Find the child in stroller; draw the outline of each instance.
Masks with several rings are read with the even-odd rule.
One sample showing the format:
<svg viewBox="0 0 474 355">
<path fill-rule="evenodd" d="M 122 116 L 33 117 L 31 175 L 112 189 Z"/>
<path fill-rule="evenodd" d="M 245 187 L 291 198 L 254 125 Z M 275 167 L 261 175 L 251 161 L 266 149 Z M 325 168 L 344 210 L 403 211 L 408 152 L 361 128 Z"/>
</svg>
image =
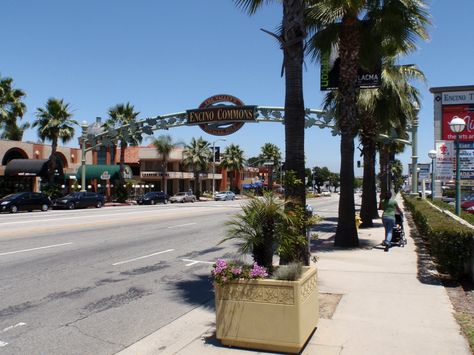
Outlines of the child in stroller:
<svg viewBox="0 0 474 355">
<path fill-rule="evenodd" d="M 392 239 L 391 241 L 392 245 L 397 245 L 401 247 L 403 247 L 407 244 L 407 240 L 405 236 L 403 225 L 403 221 L 404 217 L 403 214 L 396 213 L 395 216 L 395 226 L 393 227 L 392 234 Z"/>
</svg>

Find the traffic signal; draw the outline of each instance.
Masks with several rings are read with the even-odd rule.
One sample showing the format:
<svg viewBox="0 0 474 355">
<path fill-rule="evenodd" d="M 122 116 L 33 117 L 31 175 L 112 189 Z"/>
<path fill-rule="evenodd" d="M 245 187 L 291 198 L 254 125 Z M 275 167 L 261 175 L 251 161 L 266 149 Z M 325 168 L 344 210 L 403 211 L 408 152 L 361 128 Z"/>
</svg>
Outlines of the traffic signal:
<svg viewBox="0 0 474 355">
<path fill-rule="evenodd" d="M 214 147 L 214 156 L 215 162 L 220 162 L 220 147 Z"/>
<path fill-rule="evenodd" d="M 361 162 L 359 159 L 357 162 L 357 168 L 360 168 L 361 166 Z"/>
</svg>

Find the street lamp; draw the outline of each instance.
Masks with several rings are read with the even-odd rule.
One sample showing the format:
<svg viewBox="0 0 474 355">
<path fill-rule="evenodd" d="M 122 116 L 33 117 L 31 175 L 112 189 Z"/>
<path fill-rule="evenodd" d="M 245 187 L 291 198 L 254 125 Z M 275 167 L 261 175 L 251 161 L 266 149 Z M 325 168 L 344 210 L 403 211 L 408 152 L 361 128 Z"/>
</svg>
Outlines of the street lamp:
<svg viewBox="0 0 474 355">
<path fill-rule="evenodd" d="M 212 196 L 214 196 L 215 192 L 215 143 L 216 143 L 220 141 L 226 141 L 225 137 L 220 139 L 218 139 L 212 142 L 212 152 L 213 156 L 212 165 Z"/>
<path fill-rule="evenodd" d="M 430 150 L 428 153 L 429 158 L 432 160 L 432 164 L 431 181 L 431 200 L 434 201 L 435 195 L 435 165 L 434 163 L 437 155 L 437 151 L 435 150 Z"/>
<path fill-rule="evenodd" d="M 418 104 L 416 101 L 412 103 L 414 117 L 411 125 L 412 135 L 411 139 L 412 143 L 412 188 L 411 195 L 418 195 L 417 167 L 418 163 L 417 162 L 417 138 L 418 118 L 417 116 L 420 109 Z"/>
<path fill-rule="evenodd" d="M 455 115 L 451 121 L 450 120 L 449 126 L 452 132 L 456 134 L 455 144 L 456 154 L 456 200 L 455 204 L 456 208 L 456 213 L 459 217 L 461 213 L 460 201 L 461 199 L 460 186 L 460 174 L 459 159 L 460 155 L 459 142 L 459 135 L 465 129 L 466 123 L 463 119 Z"/>
<path fill-rule="evenodd" d="M 86 145 L 87 135 L 88 125 L 86 121 L 83 121 L 81 125 L 82 132 L 81 147 L 82 152 L 81 169 L 81 192 L 85 192 L 86 190 L 86 160 L 85 156 L 86 152 Z"/>
</svg>

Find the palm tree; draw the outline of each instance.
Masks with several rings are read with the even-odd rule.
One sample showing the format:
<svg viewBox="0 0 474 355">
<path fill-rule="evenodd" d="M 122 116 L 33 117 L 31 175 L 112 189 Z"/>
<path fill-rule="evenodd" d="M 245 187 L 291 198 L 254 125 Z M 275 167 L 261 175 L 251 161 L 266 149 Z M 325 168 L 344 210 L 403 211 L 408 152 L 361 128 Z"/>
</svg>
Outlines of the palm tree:
<svg viewBox="0 0 474 355">
<path fill-rule="evenodd" d="M 24 91 L 19 89 L 14 89 L 12 85 L 14 81 L 10 78 L 0 78 L 0 127 L 4 129 L 1 135 L 1 139 L 17 140 L 21 142 L 24 130 L 30 127 L 30 123 L 25 123 L 20 126 L 17 125 L 17 118 L 22 119 L 26 111 L 26 106 L 22 101 L 26 95 Z"/>
<path fill-rule="evenodd" d="M 33 122 L 32 127 L 37 127 L 39 136 L 42 141 L 49 140 L 52 142 L 51 147 L 51 154 L 49 158 L 49 168 L 48 170 L 49 182 L 53 183 L 56 166 L 56 154 L 59 138 L 64 145 L 73 138 L 75 130 L 73 126 L 79 123 L 71 118 L 72 114 L 70 111 L 70 106 L 61 99 L 50 98 L 47 102 L 45 108 L 37 108 L 36 115 L 36 120 Z"/>
<path fill-rule="evenodd" d="M 162 172 L 161 170 L 162 178 L 162 191 L 167 194 L 167 186 L 166 182 L 167 176 L 167 165 L 169 156 L 172 151 L 178 146 L 183 143 L 173 142 L 173 138 L 169 135 L 160 135 L 158 138 L 153 140 L 153 144 L 156 148 L 158 152 L 162 157 Z"/>
<path fill-rule="evenodd" d="M 230 179 L 230 190 L 236 191 L 237 187 L 233 183 L 233 178 L 236 172 L 240 172 L 244 165 L 245 160 L 243 150 L 237 145 L 231 144 L 225 148 L 225 150 L 221 157 L 220 166 L 226 169 L 231 172 Z"/>
<path fill-rule="evenodd" d="M 275 144 L 269 143 L 265 143 L 261 149 L 260 160 L 265 161 L 271 162 L 273 163 L 271 171 L 268 175 L 268 188 L 272 191 L 273 181 L 273 175 L 272 173 L 274 168 L 278 169 L 280 165 L 282 159 L 280 149 Z"/>
<path fill-rule="evenodd" d="M 198 139 L 192 138 L 192 139 L 189 145 L 185 145 L 183 152 L 183 160 L 182 162 L 184 166 L 187 166 L 192 168 L 194 175 L 194 191 L 198 200 L 200 198 L 199 177 L 200 172 L 204 171 L 207 169 L 212 158 L 212 154 L 210 143 L 201 137 Z"/>
<path fill-rule="evenodd" d="M 115 139 L 120 142 L 120 185 L 121 187 L 124 181 L 125 163 L 125 152 L 128 145 L 138 145 L 142 140 L 141 133 L 137 132 L 136 120 L 139 113 L 135 111 L 134 106 L 129 103 L 124 104 L 118 104 L 108 110 L 109 119 L 104 124 L 104 129 L 108 131 L 114 130 L 113 131 L 117 132 Z"/>
<path fill-rule="evenodd" d="M 271 34 L 278 39 L 283 52 L 283 67 L 285 78 L 285 155 L 286 159 L 285 164 L 287 171 L 295 171 L 299 180 L 304 181 L 305 177 L 304 128 L 305 122 L 305 113 L 303 93 L 303 73 L 302 75 L 305 41 L 307 35 L 305 23 L 305 13 L 309 0 L 283 0 L 274 2 L 282 3 L 283 9 L 283 15 L 280 35 Z M 284 190 L 286 198 L 304 207 L 305 203 L 305 184 L 297 184 L 292 187 Z M 271 2 L 270 0 L 234 0 L 235 3 L 251 15 L 264 5 Z M 292 208 L 293 202 L 286 206 Z"/>
<path fill-rule="evenodd" d="M 370 52 L 382 53 L 381 46 L 385 47 L 385 55 L 390 54 L 386 49 L 391 48 L 398 53 L 407 53 L 415 48 L 415 39 L 420 38 L 426 38 L 425 26 L 429 23 L 425 5 L 422 0 L 387 0 L 382 2 L 377 0 L 320 0 L 310 9 L 308 17 L 314 34 L 312 38 L 312 48 L 316 53 L 320 50 L 328 51 L 333 46 L 338 46 L 340 62 L 338 113 L 338 124 L 341 134 L 341 167 L 340 171 L 341 181 L 341 193 L 339 203 L 339 217 L 335 240 L 335 245 L 340 246 L 351 247 L 359 245 L 355 220 L 354 189 L 354 139 L 357 133 L 358 124 L 357 115 L 357 74 L 360 63 L 373 61 L 373 55 L 369 55 Z M 362 45 L 373 48 L 361 52 Z"/>
</svg>

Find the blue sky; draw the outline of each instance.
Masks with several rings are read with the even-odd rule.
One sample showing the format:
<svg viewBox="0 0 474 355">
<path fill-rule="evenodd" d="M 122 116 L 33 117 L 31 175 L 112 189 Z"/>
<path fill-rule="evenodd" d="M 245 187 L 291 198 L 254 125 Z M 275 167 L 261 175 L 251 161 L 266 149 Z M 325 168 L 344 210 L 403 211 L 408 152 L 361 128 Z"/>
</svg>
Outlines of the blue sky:
<svg viewBox="0 0 474 355">
<path fill-rule="evenodd" d="M 2 53 L 0 57 L 0 75 L 14 78 L 14 86 L 27 92 L 26 102 L 28 110 L 24 120 L 32 121 L 37 108 L 43 106 L 49 97 L 62 98 L 72 106 L 75 120 L 93 122 L 96 116 L 107 118 L 107 109 L 119 103 L 130 102 L 141 113 L 139 117 L 148 117 L 195 108 L 205 99 L 213 95 L 225 93 L 236 96 L 248 105 L 284 106 L 284 81 L 280 76 L 282 54 L 275 40 L 259 29 L 275 30 L 281 19 L 281 6 L 277 4 L 265 7 L 251 18 L 234 6 L 232 0 L 183 0 L 165 1 L 143 0 L 89 0 L 75 1 L 53 0 L 3 0 L 0 5 L 2 24 Z M 430 28 L 430 41 L 421 44 L 418 52 L 402 59 L 401 63 L 416 63 L 425 73 L 428 83 L 419 86 L 423 96 L 420 118 L 418 156 L 420 162 L 429 162 L 427 152 L 434 147 L 433 128 L 433 101 L 428 87 L 463 85 L 473 85 L 474 33 L 472 29 L 473 0 L 430 0 L 429 4 L 433 24 Z M 284 125 L 272 123 L 246 124 L 247 125 L 219 145 L 240 144 L 248 158 L 257 155 L 265 142 L 277 144 L 284 151 Z M 306 148 L 307 166 L 326 166 L 333 171 L 339 171 L 339 137 L 333 137 L 327 129 L 311 128 L 306 131 Z M 305 107 L 320 108 L 324 93 L 319 91 L 319 66 L 308 58 L 304 75 Z M 219 138 L 208 135 L 196 127 L 181 127 L 166 132 L 156 131 L 155 136 L 167 132 L 177 140 L 189 142 L 191 138 L 201 136 L 210 141 Z M 409 146 L 405 153 L 398 156 L 407 168 L 411 153 Z M 28 129 L 23 139 L 37 141 L 37 133 Z M 356 175 L 362 175 L 362 169 L 356 169 Z"/>
</svg>

